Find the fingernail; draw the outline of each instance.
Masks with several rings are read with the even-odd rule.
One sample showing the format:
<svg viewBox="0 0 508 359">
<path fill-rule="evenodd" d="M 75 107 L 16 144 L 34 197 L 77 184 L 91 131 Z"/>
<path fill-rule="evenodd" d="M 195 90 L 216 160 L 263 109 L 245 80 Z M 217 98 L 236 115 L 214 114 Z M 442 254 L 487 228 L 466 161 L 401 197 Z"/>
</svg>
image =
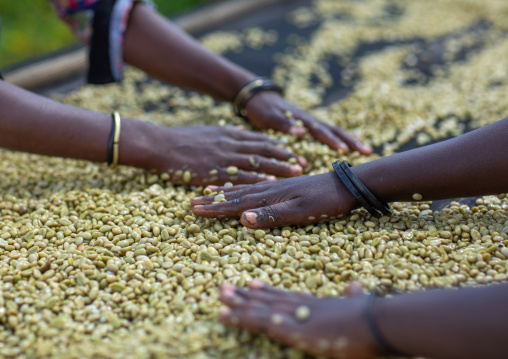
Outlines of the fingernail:
<svg viewBox="0 0 508 359">
<path fill-rule="evenodd" d="M 250 224 L 253 225 L 257 223 L 257 214 L 253 212 L 245 212 L 244 215 L 245 220 Z"/>
<path fill-rule="evenodd" d="M 229 283 L 225 283 L 221 285 L 220 288 L 221 295 L 230 296 L 231 296 L 234 294 L 234 290 L 235 290 L 234 286 Z"/>
<path fill-rule="evenodd" d="M 198 209 L 204 206 L 202 205 L 196 205 L 192 208 L 197 209 Z"/>
<path fill-rule="evenodd" d="M 245 130 L 245 127 L 243 125 L 239 125 L 234 127 L 238 130 Z"/>
<path fill-rule="evenodd" d="M 211 186 L 206 187 L 209 189 L 213 191 L 219 187 L 217 186 L 209 185 Z"/>
<path fill-rule="evenodd" d="M 230 316 L 231 314 L 231 310 L 229 308 L 225 307 L 223 308 L 221 308 L 219 312 L 220 317 L 221 317 L 225 318 Z"/>
<path fill-rule="evenodd" d="M 220 289 L 229 288 L 234 286 L 230 283 L 226 282 L 220 285 Z"/>
<path fill-rule="evenodd" d="M 231 288 L 227 287 L 222 289 L 221 294 L 224 298 L 228 298 L 231 299 L 235 296 L 234 289 L 235 288 Z"/>
<path fill-rule="evenodd" d="M 291 127 L 289 131 L 290 134 L 300 136 L 304 134 L 305 133 L 305 129 L 300 127 Z"/>
<path fill-rule="evenodd" d="M 360 147 L 362 151 L 362 152 L 366 153 L 370 153 L 369 154 L 373 152 L 373 148 L 371 146 L 367 145 L 361 145 L 361 147 Z"/>
<path fill-rule="evenodd" d="M 341 154 L 348 154 L 349 152 L 349 148 L 344 144 L 339 144 L 339 152 L 341 152 Z"/>
<path fill-rule="evenodd" d="M 292 165 L 291 164 L 290 169 L 292 172 L 301 173 L 302 171 L 302 167 L 298 165 Z"/>
<path fill-rule="evenodd" d="M 302 167 L 306 167 L 307 166 L 307 162 L 306 158 L 302 157 L 303 156 L 298 156 L 297 161 L 298 159 L 298 161 Z"/>
<path fill-rule="evenodd" d="M 196 200 L 200 200 L 204 197 L 195 197 L 192 199 Z"/>
<path fill-rule="evenodd" d="M 259 289 L 263 287 L 263 282 L 262 282 L 259 280 L 258 280 L 255 279 L 250 282 L 249 283 L 249 287 L 253 289 Z"/>
<path fill-rule="evenodd" d="M 266 179 L 270 181 L 274 181 L 277 180 L 277 177 L 272 175 L 268 175 L 267 174 Z"/>
</svg>

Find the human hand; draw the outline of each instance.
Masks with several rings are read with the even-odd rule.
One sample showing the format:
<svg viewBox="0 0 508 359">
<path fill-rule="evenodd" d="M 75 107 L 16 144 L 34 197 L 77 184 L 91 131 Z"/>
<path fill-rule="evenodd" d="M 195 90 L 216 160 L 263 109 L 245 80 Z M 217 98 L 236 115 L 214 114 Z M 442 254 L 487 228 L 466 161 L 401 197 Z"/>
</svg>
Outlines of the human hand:
<svg viewBox="0 0 508 359">
<path fill-rule="evenodd" d="M 310 354 L 342 359 L 346 358 L 350 359 L 373 358 L 380 354 L 380 350 L 370 333 L 364 318 L 364 311 L 367 297 L 358 283 L 354 282 L 350 284 L 347 290 L 348 298 L 319 298 L 306 294 L 277 290 L 256 280 L 249 282 L 249 291 L 226 283 L 220 287 L 220 299 L 226 307 L 219 314 L 220 321 L 227 325 L 263 334 Z"/>
<path fill-rule="evenodd" d="M 237 127 L 227 126 L 223 127 L 211 126 L 180 127 L 175 128 L 156 126 L 154 132 L 155 140 L 152 147 L 154 168 L 160 173 L 170 172 L 172 183 L 184 183 L 193 185 L 210 184 L 222 184 L 229 182 L 240 184 L 253 183 L 268 180 L 275 180 L 276 176 L 285 177 L 298 176 L 302 174 L 302 166 L 306 165 L 305 159 L 279 147 L 280 143 L 264 135 L 241 130 Z M 299 164 L 290 165 L 287 161 L 292 158 L 296 158 Z M 187 170 L 191 174 L 190 179 L 184 175 Z"/>
<path fill-rule="evenodd" d="M 329 219 L 343 213 L 348 212 L 359 205 L 334 172 L 319 175 L 285 179 L 273 182 L 263 182 L 253 185 L 248 185 L 229 187 L 208 187 L 214 191 L 224 191 L 226 202 L 212 204 L 214 197 L 196 197 L 191 202 L 194 214 L 205 217 L 230 217 L 241 216 L 242 224 L 250 228 L 261 228 L 280 227 L 286 225 L 303 225 L 313 223 L 323 219 Z"/>
<path fill-rule="evenodd" d="M 364 144 L 355 137 L 339 127 L 330 125 L 318 120 L 306 112 L 287 101 L 276 92 L 267 91 L 265 92 L 260 92 L 250 99 L 246 106 L 248 120 L 256 127 L 260 129 L 267 129 L 271 128 L 283 132 L 298 136 L 303 136 L 307 131 L 317 140 L 336 150 L 342 149 L 346 153 L 350 151 L 357 151 L 364 155 L 370 155 L 373 151 L 371 147 Z M 306 128 L 296 126 L 296 120 L 301 120 Z M 292 117 L 286 117 L 291 112 Z"/>
</svg>

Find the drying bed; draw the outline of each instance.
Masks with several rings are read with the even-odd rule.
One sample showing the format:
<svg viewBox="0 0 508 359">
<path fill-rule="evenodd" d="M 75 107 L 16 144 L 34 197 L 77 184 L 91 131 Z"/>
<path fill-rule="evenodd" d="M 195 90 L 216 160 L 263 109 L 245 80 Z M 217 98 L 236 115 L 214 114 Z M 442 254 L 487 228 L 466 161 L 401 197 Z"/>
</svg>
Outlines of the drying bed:
<svg viewBox="0 0 508 359">
<path fill-rule="evenodd" d="M 172 185 L 170 174 L 160 176 L 134 168 L 108 169 L 102 164 L 0 151 L 0 323 L 0 353 L 3 357 L 120 358 L 301 358 L 303 354 L 262 337 L 225 327 L 217 322 L 219 285 L 225 281 L 244 287 L 253 277 L 287 290 L 312 293 L 321 296 L 342 296 L 350 280 L 359 280 L 366 290 L 385 294 L 439 288 L 484 285 L 506 280 L 508 267 L 508 201 L 504 194 L 479 198 L 471 202 L 452 201 L 438 210 L 429 202 L 393 203 L 394 215 L 374 219 L 363 209 L 320 224 L 253 231 L 242 226 L 236 218 L 206 219 L 193 216 L 189 199 L 203 194 L 204 188 Z M 310 160 L 306 175 L 327 172 L 336 158 L 356 164 L 454 136 L 502 119 L 508 111 L 505 87 L 508 80 L 508 67 L 501 59 L 508 58 L 507 26 L 508 4 L 499 1 L 451 0 L 437 2 L 393 0 L 344 1 L 318 0 L 283 2 L 242 17 L 200 37 L 204 45 L 262 75 L 269 75 L 286 90 L 285 97 L 325 121 L 344 127 L 375 147 L 377 152 L 370 157 L 336 152 L 306 136 L 302 140 L 274 132 L 268 134 L 284 141 L 289 148 Z M 248 124 L 232 115 L 230 105 L 150 79 L 139 71 L 129 69 L 122 84 L 84 87 L 56 99 L 65 103 L 108 113 L 116 109 L 124 116 L 172 126 L 207 124 Z"/>
</svg>

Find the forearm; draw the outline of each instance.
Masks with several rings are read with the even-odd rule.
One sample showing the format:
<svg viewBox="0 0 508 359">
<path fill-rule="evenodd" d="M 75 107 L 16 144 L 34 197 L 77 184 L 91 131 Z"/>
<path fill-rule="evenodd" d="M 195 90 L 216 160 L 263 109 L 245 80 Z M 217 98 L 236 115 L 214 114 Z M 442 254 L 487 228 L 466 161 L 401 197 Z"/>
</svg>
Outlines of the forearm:
<svg viewBox="0 0 508 359">
<path fill-rule="evenodd" d="M 238 89 L 247 82 L 254 78 L 253 74 L 206 49 L 194 39 L 172 23 L 144 5 L 137 3 L 132 11 L 129 25 L 125 34 L 124 53 L 125 61 L 162 80 L 187 88 L 207 93 L 220 100 L 230 101 Z"/>
<path fill-rule="evenodd" d="M 2 81 L 0 81 L 0 146 L 9 149 L 47 155 L 81 159 L 98 162 L 106 162 L 108 141 L 112 126 L 112 120 L 110 115 L 85 110 L 65 105 L 39 96 Z M 151 125 L 139 121 L 123 119 L 120 143 L 120 163 L 141 167 L 150 167 L 149 157 L 145 151 L 146 133 Z"/>
<path fill-rule="evenodd" d="M 390 298 L 377 299 L 375 303 L 375 319 L 381 331 L 391 345 L 401 352 L 410 355 L 416 355 L 435 358 L 504 358 L 508 355 L 505 344 L 508 330 L 508 308 L 505 304 L 508 299 L 508 284 L 501 284 L 488 287 L 463 289 L 459 290 L 438 290 L 398 296 Z"/>
<path fill-rule="evenodd" d="M 394 155 L 354 167 L 353 170 L 367 187 L 379 198 L 389 202 L 394 201 L 411 201 L 413 193 L 419 193 L 423 195 L 423 200 L 433 200 L 445 198 L 464 197 L 500 193 L 508 191 L 508 142 L 505 137 L 508 132 L 508 118 L 450 140 Z"/>
</svg>

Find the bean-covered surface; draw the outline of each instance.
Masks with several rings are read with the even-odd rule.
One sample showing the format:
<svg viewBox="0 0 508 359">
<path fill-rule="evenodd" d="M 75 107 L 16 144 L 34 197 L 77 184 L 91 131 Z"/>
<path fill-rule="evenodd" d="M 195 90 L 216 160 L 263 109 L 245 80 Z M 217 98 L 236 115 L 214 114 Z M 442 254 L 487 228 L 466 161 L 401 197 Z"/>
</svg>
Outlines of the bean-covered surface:
<svg viewBox="0 0 508 359">
<path fill-rule="evenodd" d="M 172 186 L 169 174 L 159 176 L 133 168 L 108 169 L 102 164 L 1 151 L 0 156 L 0 349 L 1 357 L 112 358 L 300 358 L 304 355 L 261 337 L 223 327 L 217 322 L 219 285 L 226 281 L 243 287 L 253 277 L 285 290 L 310 292 L 320 296 L 341 296 L 351 279 L 360 281 L 365 289 L 383 294 L 437 287 L 472 286 L 506 280 L 508 268 L 508 201 L 504 194 L 480 198 L 470 206 L 455 201 L 441 211 L 433 211 L 430 202 L 393 203 L 394 213 L 391 217 L 372 218 L 363 208 L 323 224 L 252 231 L 242 226 L 237 218 L 213 219 L 196 218 L 191 212 L 190 198 L 203 195 L 203 187 Z M 319 0 L 287 2 L 277 6 L 278 12 L 267 9 L 264 27 L 254 27 L 247 21 L 261 17 L 259 12 L 239 22 L 200 38 L 207 47 L 241 63 L 241 54 L 262 53 L 276 82 L 286 88 L 286 97 L 324 121 L 342 126 L 377 148 L 377 153 L 369 157 L 335 152 L 307 136 L 302 139 L 270 132 L 310 162 L 307 175 L 331 171 L 331 162 L 339 158 L 358 164 L 408 148 L 444 139 L 499 120 L 507 115 L 506 86 L 508 79 L 507 1 L 448 0 L 377 0 L 357 1 Z M 203 124 L 249 124 L 233 116 L 229 104 L 214 102 L 211 98 L 159 83 L 134 70 L 129 70 L 123 83 L 99 87 L 86 86 L 57 100 L 84 108 L 107 112 L 117 110 L 124 116 L 172 126 Z M 296 314 L 301 321 L 311 314 L 304 306 Z"/>
</svg>

